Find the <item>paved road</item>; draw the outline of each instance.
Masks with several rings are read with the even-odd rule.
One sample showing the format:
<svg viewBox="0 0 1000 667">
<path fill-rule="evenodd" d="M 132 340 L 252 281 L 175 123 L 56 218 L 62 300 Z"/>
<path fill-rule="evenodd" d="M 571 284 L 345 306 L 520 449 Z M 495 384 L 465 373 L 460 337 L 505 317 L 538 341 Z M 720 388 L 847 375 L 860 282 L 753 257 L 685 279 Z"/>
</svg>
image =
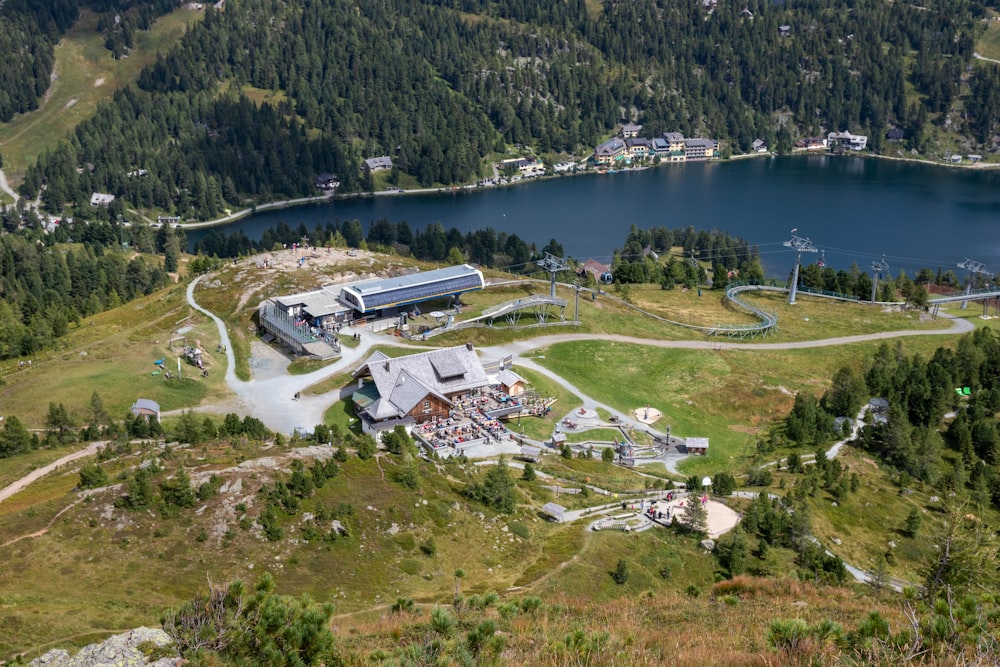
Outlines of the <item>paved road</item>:
<svg viewBox="0 0 1000 667">
<path fill-rule="evenodd" d="M 87 447 L 67 455 L 47 465 L 33 471 L 4 488 L 0 490 L 0 502 L 5 501 L 22 490 L 35 481 L 48 474 L 64 464 L 89 456 L 96 454 L 99 447 L 104 446 L 104 441 L 92 443 Z"/>
</svg>

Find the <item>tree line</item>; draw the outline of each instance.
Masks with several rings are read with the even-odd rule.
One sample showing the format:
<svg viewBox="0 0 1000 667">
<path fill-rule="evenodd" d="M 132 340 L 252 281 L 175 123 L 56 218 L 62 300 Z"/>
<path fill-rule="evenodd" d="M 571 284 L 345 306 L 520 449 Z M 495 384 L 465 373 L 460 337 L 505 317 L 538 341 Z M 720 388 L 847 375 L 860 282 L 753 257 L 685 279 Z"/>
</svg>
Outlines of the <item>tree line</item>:
<svg viewBox="0 0 1000 667">
<path fill-rule="evenodd" d="M 160 289 L 168 283 L 167 275 L 159 263 L 142 256 L 131 257 L 121 252 L 109 252 L 102 244 L 90 243 L 66 248 L 54 245 L 42 245 L 20 235 L 2 234 L 0 238 L 0 359 L 34 354 L 64 335 L 83 318 L 117 306 Z"/>
</svg>

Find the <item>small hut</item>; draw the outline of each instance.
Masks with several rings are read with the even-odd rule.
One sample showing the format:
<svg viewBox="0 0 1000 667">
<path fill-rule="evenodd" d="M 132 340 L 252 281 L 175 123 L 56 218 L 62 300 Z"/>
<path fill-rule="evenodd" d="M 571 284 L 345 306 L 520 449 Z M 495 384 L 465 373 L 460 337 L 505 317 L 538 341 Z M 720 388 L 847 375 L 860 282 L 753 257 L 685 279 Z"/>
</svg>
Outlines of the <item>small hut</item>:
<svg viewBox="0 0 1000 667">
<path fill-rule="evenodd" d="M 550 502 L 543 505 L 542 510 L 543 513 L 558 523 L 563 523 L 566 508 L 553 502 Z"/>
<path fill-rule="evenodd" d="M 148 420 L 154 417 L 158 422 L 160 419 L 160 407 L 158 403 L 150 399 L 138 398 L 131 407 L 131 414 L 138 416 L 144 416 Z"/>
<path fill-rule="evenodd" d="M 527 445 L 522 445 L 520 449 L 520 459 L 533 463 L 537 463 L 540 461 L 542 452 L 540 448 L 538 447 Z"/>
<path fill-rule="evenodd" d="M 688 437 L 685 442 L 687 453 L 694 455 L 706 455 L 709 445 L 709 438 L 704 438 Z"/>
<path fill-rule="evenodd" d="M 510 369 L 503 369 L 498 376 L 498 382 L 509 396 L 518 396 L 524 392 L 527 384 L 526 380 Z"/>
</svg>

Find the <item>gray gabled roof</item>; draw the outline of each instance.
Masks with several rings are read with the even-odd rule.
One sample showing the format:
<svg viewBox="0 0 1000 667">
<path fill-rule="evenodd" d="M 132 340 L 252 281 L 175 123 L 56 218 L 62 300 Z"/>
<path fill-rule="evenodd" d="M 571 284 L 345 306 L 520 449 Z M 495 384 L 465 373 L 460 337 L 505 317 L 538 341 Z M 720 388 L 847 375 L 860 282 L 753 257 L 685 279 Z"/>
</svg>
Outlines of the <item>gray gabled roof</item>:
<svg viewBox="0 0 1000 667">
<path fill-rule="evenodd" d="M 542 512 L 556 519 L 561 522 L 563 520 L 566 508 L 553 502 L 549 502 L 542 506 Z"/>
<path fill-rule="evenodd" d="M 510 369 L 504 369 L 498 374 L 497 378 L 499 383 L 505 386 L 510 387 L 519 382 L 526 383 L 526 380 Z"/>
<path fill-rule="evenodd" d="M 148 410 L 154 412 L 159 416 L 160 410 L 160 405 L 154 400 L 141 398 L 136 400 L 132 406 L 131 410 L 135 413 L 139 410 Z"/>
<path fill-rule="evenodd" d="M 376 419 L 383 419 L 407 413 L 430 394 L 448 402 L 448 396 L 488 385 L 489 380 L 472 346 L 464 345 L 456 347 L 430 351 L 392 359 L 379 352 L 374 352 L 354 374 L 355 378 L 370 375 L 374 381 L 380 398 L 368 407 L 367 412 Z"/>
</svg>

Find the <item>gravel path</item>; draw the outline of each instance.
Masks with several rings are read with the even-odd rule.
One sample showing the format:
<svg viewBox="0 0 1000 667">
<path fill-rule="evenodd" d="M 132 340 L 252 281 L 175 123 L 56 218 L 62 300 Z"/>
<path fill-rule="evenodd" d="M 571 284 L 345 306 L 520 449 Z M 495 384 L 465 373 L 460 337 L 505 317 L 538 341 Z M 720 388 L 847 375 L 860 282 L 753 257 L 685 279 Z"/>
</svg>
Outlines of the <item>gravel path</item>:
<svg viewBox="0 0 1000 667">
<path fill-rule="evenodd" d="M 226 347 L 227 365 L 225 379 L 236 396 L 235 403 L 240 412 L 258 417 L 272 430 L 291 434 L 298 425 L 310 429 L 322 421 L 324 413 L 334 401 L 341 399 L 339 393 L 332 401 L 330 395 L 293 397 L 311 385 L 345 371 L 367 356 L 373 345 L 415 346 L 404 345 L 389 337 L 363 332 L 360 345 L 353 348 L 343 346 L 341 358 L 321 369 L 304 375 L 256 378 L 244 382 L 235 376 L 235 359 L 225 322 L 198 304 L 194 297 L 195 288 L 204 276 L 199 276 L 188 285 L 187 300 L 192 307 L 215 321 L 222 342 Z M 552 372 L 524 357 L 528 353 L 553 344 L 564 342 L 594 340 L 621 342 L 661 348 L 711 350 L 777 350 L 825 347 L 910 336 L 961 334 L 973 330 L 975 325 L 964 319 L 951 318 L 952 326 L 947 329 L 898 331 L 839 337 L 820 340 L 773 343 L 743 343 L 701 339 L 695 340 L 653 340 L 613 334 L 562 334 L 550 335 L 479 349 L 486 359 L 498 359 L 511 354 L 518 363 L 551 377 L 581 397 L 589 408 L 601 407 L 616 415 L 616 410 L 591 398 Z M 634 423 L 630 415 L 620 415 L 625 423 Z M 635 423 L 636 427 L 646 430 L 646 426 Z"/>
<path fill-rule="evenodd" d="M 32 471 L 20 479 L 0 490 L 0 502 L 5 501 L 22 490 L 35 481 L 55 470 L 65 464 L 76 460 L 82 458 L 96 454 L 99 447 L 103 446 L 105 442 L 93 442 L 85 448 L 64 456 L 57 460 L 47 465 Z"/>
</svg>

